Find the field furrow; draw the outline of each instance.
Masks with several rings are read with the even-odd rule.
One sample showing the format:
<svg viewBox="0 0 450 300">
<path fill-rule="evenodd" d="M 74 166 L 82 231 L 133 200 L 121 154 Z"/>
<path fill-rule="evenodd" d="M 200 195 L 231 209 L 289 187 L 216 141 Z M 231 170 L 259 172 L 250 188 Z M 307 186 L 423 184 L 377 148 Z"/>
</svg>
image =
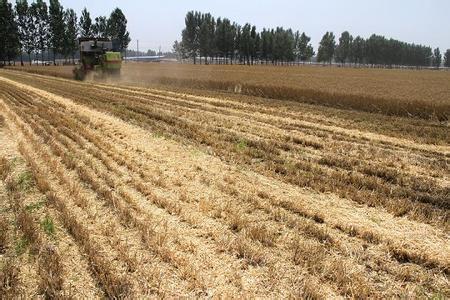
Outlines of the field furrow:
<svg viewBox="0 0 450 300">
<path fill-rule="evenodd" d="M 7 167 L 8 172 L 2 175 L 6 183 L 6 188 L 1 186 L 10 202 L 4 205 L 2 204 L 2 220 L 5 216 L 3 213 L 10 211 L 15 214 L 9 219 L 10 224 L 17 224 L 20 234 L 14 233 L 13 228 L 5 229 L 5 234 L 9 232 L 13 234 L 9 245 L 11 249 L 7 254 L 7 259 L 21 265 L 18 271 L 18 276 L 20 283 L 20 288 L 16 292 L 24 297 L 34 297 L 41 294 L 47 297 L 82 297 L 97 298 L 101 296 L 101 292 L 96 288 L 96 281 L 92 278 L 85 258 L 78 248 L 74 246 L 75 242 L 68 232 L 64 230 L 59 213 L 51 207 L 48 200 L 44 194 L 38 192 L 39 186 L 45 186 L 47 182 L 32 175 L 31 171 L 24 163 L 22 156 L 18 152 L 18 147 L 10 136 L 9 132 L 0 130 L 0 139 L 2 146 L 0 157 L 3 161 L 1 168 L 4 173 Z M 34 288 L 30 288 L 34 275 L 41 279 Z M 33 263 L 29 265 L 23 261 L 29 255 L 28 261 Z M 15 293 L 12 289 L 5 294 Z"/>
</svg>

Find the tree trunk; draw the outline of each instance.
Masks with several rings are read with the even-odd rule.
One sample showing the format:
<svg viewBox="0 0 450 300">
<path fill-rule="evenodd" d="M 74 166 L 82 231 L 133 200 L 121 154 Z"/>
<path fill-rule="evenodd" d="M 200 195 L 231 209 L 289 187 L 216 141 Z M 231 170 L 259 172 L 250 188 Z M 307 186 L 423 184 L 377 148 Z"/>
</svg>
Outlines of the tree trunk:
<svg viewBox="0 0 450 300">
<path fill-rule="evenodd" d="M 29 59 L 29 64 L 31 67 L 32 63 L 31 58 L 31 54 L 29 51 L 28 55 Z"/>
<path fill-rule="evenodd" d="M 21 50 L 21 66 L 23 67 L 24 66 L 23 59 L 23 53 Z"/>
</svg>

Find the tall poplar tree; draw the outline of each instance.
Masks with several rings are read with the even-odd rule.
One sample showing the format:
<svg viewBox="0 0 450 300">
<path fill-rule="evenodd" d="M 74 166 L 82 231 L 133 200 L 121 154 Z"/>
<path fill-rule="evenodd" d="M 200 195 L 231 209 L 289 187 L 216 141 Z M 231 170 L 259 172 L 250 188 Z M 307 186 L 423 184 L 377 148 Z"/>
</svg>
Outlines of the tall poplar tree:
<svg viewBox="0 0 450 300">
<path fill-rule="evenodd" d="M 433 57 L 433 65 L 435 68 L 439 68 L 441 66 L 442 60 L 442 56 L 439 48 L 437 48 L 434 50 Z"/>
<path fill-rule="evenodd" d="M 100 16 L 95 18 L 95 22 L 93 26 L 92 27 L 92 34 L 94 37 L 101 38 L 107 38 L 108 36 L 108 21 L 106 17 L 104 16 Z"/>
<path fill-rule="evenodd" d="M 56 66 L 56 54 L 63 54 L 65 33 L 64 16 L 63 8 L 59 1 L 60 0 L 50 0 L 49 12 L 50 38 L 50 42 L 53 53 L 53 61 Z"/>
<path fill-rule="evenodd" d="M 44 63 L 44 53 L 46 49 L 52 48 L 52 33 L 50 29 L 50 21 L 48 13 L 48 8 L 46 3 L 42 0 L 38 0 L 32 3 L 31 8 L 32 16 L 33 14 L 34 33 L 36 37 L 35 40 L 35 50 L 39 51 L 41 55 L 41 62 Z M 63 34 L 59 42 L 61 46 L 64 38 Z M 62 35 L 64 31 L 62 29 L 61 33 Z"/>
<path fill-rule="evenodd" d="M 362 64 L 364 60 L 365 52 L 364 53 L 365 45 L 365 40 L 359 36 L 357 36 L 351 44 L 350 59 L 351 62 L 357 64 Z"/>
<path fill-rule="evenodd" d="M 313 47 L 310 42 L 311 38 L 304 33 L 306 32 L 303 32 L 300 37 L 299 39 L 298 46 L 298 54 L 301 61 L 304 62 L 310 60 L 314 56 L 314 52 Z"/>
<path fill-rule="evenodd" d="M 450 69 L 450 49 L 447 49 L 446 53 L 445 51 L 444 60 L 444 65 L 445 67 L 449 67 Z"/>
<path fill-rule="evenodd" d="M 321 41 L 320 44 L 318 51 L 318 61 L 321 62 L 327 62 L 331 64 L 334 54 L 336 46 L 335 37 L 333 33 L 334 32 L 326 32 Z"/>
<path fill-rule="evenodd" d="M 92 26 L 92 20 L 90 14 L 87 9 L 88 8 L 84 8 L 82 11 L 79 22 L 80 33 L 81 37 L 87 38 L 92 36 L 93 35 Z"/>
<path fill-rule="evenodd" d="M 21 66 L 25 65 L 23 64 L 23 53 L 27 51 L 27 41 L 30 37 L 29 30 L 30 20 L 29 22 L 30 15 L 30 11 L 27 0 L 17 0 L 15 8 L 16 14 L 16 19 L 17 23 L 20 42 L 20 54 Z"/>
<path fill-rule="evenodd" d="M 129 44 L 131 40 L 129 34 L 127 30 L 127 20 L 121 9 L 117 8 L 112 11 L 112 12 L 107 22 L 107 36 L 117 43 L 119 48 L 119 51 L 123 52 L 127 49 Z"/>
<path fill-rule="evenodd" d="M 25 6 L 22 2 L 22 9 L 24 10 L 20 13 L 27 13 L 24 18 L 25 24 L 22 25 L 25 27 L 22 27 L 20 36 L 21 40 L 22 50 L 26 53 L 28 57 L 29 63 L 31 66 L 32 62 L 31 56 L 38 48 L 38 43 L 39 39 L 38 32 L 38 20 L 35 11 L 34 12 L 36 3 L 32 3 L 32 5 L 27 6 L 26 12 L 25 11 Z"/>
<path fill-rule="evenodd" d="M 198 54 L 199 48 L 199 32 L 200 30 L 199 25 L 199 21 L 200 17 L 198 12 L 191 11 L 186 14 L 185 20 L 185 28 L 182 33 L 182 41 L 188 54 L 193 60 L 196 65 L 196 58 Z"/>
<path fill-rule="evenodd" d="M 339 43 L 337 47 L 336 48 L 336 61 L 345 64 L 347 60 L 348 60 L 350 56 L 353 39 L 352 35 L 347 31 L 344 31 L 339 39 Z"/>
<path fill-rule="evenodd" d="M 20 45 L 19 30 L 16 21 L 15 17 L 15 13 L 13 9 L 12 4 L 5 0 L 0 0 L 0 58 L 4 63 L 7 61 L 9 62 L 17 57 L 20 52 Z"/>
<path fill-rule="evenodd" d="M 201 16 L 199 27 L 199 45 L 200 63 L 201 61 L 201 56 L 205 57 L 205 64 L 207 64 L 207 60 L 208 56 L 212 55 L 213 46 L 214 42 L 214 33 L 215 21 L 213 17 L 208 13 Z"/>
<path fill-rule="evenodd" d="M 72 9 L 67 9 L 64 13 L 65 34 L 64 45 L 64 55 L 66 59 L 69 55 L 72 59 L 72 63 L 76 62 L 75 61 L 75 54 L 78 49 L 78 40 L 77 42 L 78 34 L 78 26 L 76 12 Z"/>
</svg>

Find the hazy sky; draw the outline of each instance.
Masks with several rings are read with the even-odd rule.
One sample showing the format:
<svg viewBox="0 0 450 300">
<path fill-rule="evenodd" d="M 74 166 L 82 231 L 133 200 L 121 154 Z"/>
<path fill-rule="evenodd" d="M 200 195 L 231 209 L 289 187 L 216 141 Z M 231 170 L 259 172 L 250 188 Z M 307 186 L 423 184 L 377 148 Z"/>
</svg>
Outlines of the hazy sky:
<svg viewBox="0 0 450 300">
<path fill-rule="evenodd" d="M 138 0 L 127 1 L 111 0 L 60 0 L 64 7 L 74 8 L 78 13 L 86 6 L 93 17 L 100 15 L 108 15 L 114 7 L 121 7 L 128 19 L 129 30 L 132 40 L 130 47 L 136 49 L 136 39 L 139 39 L 140 49 L 157 49 L 160 45 L 163 51 L 171 49 L 174 40 L 180 39 L 181 31 L 184 26 L 184 17 L 187 11 L 194 10 L 209 12 L 215 17 L 222 16 L 242 24 L 249 22 L 257 26 L 259 30 L 265 27 L 283 26 L 304 31 L 312 37 L 312 41 L 315 49 L 323 34 L 327 31 L 333 31 L 337 37 L 342 31 L 349 30 L 354 36 L 359 35 L 366 37 L 373 33 L 379 34 L 405 41 L 419 43 L 442 49 L 450 49 L 450 0 L 308 0 L 261 0 L 257 1 L 235 0 L 177 0 L 150 1 Z"/>
</svg>

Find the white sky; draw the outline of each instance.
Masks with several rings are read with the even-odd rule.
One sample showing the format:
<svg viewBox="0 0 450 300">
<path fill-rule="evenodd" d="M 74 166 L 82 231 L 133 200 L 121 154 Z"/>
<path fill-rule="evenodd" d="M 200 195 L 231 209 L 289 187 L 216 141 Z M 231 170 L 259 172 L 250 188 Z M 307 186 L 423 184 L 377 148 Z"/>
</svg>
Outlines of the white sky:
<svg viewBox="0 0 450 300">
<path fill-rule="evenodd" d="M 337 37 L 344 30 L 350 31 L 354 36 L 359 35 L 369 37 L 372 33 L 376 33 L 408 42 L 413 42 L 441 48 L 442 52 L 450 47 L 450 0 L 322 0 L 318 1 L 310 0 L 261 0 L 257 1 L 233 0 L 191 0 L 187 1 L 179 0 L 152 1 L 136 0 L 130 1 L 110 0 L 60 0 L 63 6 L 75 9 L 78 15 L 83 7 L 87 7 L 93 17 L 100 15 L 108 15 L 114 7 L 120 7 L 124 12 L 128 20 L 129 29 L 132 40 L 129 49 L 136 49 L 136 39 L 140 40 L 140 49 L 145 50 L 150 48 L 157 50 L 160 45 L 163 51 L 170 50 L 174 40 L 179 39 L 184 25 L 184 17 L 187 11 L 194 10 L 209 12 L 216 17 L 226 17 L 241 24 L 249 22 L 257 26 L 259 31 L 264 27 L 272 27 L 281 26 L 303 31 L 310 35 L 315 49 L 323 34 L 327 31 L 333 31 Z"/>
</svg>

